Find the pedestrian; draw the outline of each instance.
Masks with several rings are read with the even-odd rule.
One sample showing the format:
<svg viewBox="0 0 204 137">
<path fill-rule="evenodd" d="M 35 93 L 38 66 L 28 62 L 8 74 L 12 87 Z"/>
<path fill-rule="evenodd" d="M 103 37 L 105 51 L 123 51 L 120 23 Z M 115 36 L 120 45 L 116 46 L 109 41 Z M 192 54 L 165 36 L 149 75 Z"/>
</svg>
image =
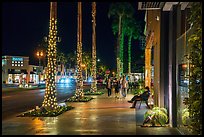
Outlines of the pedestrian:
<svg viewBox="0 0 204 137">
<path fill-rule="evenodd" d="M 126 79 L 126 76 L 124 74 L 122 81 L 122 93 L 123 97 L 126 97 L 127 93 L 127 85 L 128 83 Z"/>
<path fill-rule="evenodd" d="M 116 77 L 115 82 L 115 87 L 114 85 L 115 89 L 115 98 L 119 98 L 119 94 L 120 86 L 120 79 L 119 78 L 117 79 Z"/>
<path fill-rule="evenodd" d="M 111 87 L 112 82 L 111 84 L 111 78 L 109 76 L 108 79 L 106 83 L 106 87 L 108 91 L 108 96 L 111 96 L 111 91 L 112 85 Z"/>
<path fill-rule="evenodd" d="M 120 77 L 118 83 L 118 85 L 120 97 L 121 99 L 123 97 L 122 90 L 122 77 Z"/>
<path fill-rule="evenodd" d="M 150 95 L 150 90 L 148 86 L 144 88 L 146 89 L 145 90 L 144 93 L 143 93 L 139 95 L 134 95 L 132 99 L 127 102 L 132 103 L 132 106 L 129 108 L 135 108 L 137 101 L 141 100 L 139 101 L 144 100 L 148 108 L 150 108 L 148 104 L 148 99 Z"/>
</svg>

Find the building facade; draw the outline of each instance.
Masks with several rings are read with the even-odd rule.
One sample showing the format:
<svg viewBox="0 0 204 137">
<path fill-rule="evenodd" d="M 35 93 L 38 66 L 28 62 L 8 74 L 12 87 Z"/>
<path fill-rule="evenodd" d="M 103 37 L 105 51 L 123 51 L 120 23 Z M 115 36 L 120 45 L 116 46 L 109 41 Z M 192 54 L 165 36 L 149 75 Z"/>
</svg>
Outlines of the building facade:
<svg viewBox="0 0 204 137">
<path fill-rule="evenodd" d="M 43 80 L 43 67 L 41 66 L 29 65 L 29 57 L 19 56 L 2 56 L 2 83 L 9 84 L 18 84 L 33 83 L 35 84 L 39 83 L 39 75 L 40 75 L 42 79 L 40 80 Z"/>
<path fill-rule="evenodd" d="M 153 57 L 154 55 L 154 75 L 153 77 L 154 81 L 154 85 L 155 105 L 160 107 L 164 107 L 168 110 L 169 118 L 169 122 L 170 126 L 174 127 L 178 127 L 183 133 L 186 133 L 185 126 L 182 120 L 182 112 L 186 107 L 183 103 L 184 98 L 188 96 L 189 72 L 189 65 L 188 61 L 184 56 L 189 54 L 190 45 L 188 45 L 188 39 L 193 30 L 188 22 L 189 15 L 189 11 L 192 2 L 138 2 L 138 10 L 146 10 L 146 15 L 145 19 L 146 23 L 146 29 L 145 31 L 147 39 L 146 40 L 146 49 L 145 72 L 149 73 L 145 75 L 146 86 L 150 85 L 150 78 L 151 78 L 148 74 L 151 73 L 151 63 L 150 49 L 154 48 Z"/>
</svg>

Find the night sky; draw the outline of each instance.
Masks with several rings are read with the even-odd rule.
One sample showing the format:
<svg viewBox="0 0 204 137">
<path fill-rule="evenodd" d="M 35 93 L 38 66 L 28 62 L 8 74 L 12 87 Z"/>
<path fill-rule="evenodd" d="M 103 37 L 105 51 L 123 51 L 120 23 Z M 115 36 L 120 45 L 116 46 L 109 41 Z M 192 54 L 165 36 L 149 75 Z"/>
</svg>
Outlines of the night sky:
<svg viewBox="0 0 204 137">
<path fill-rule="evenodd" d="M 49 22 L 50 2 L 3 2 L 2 5 L 2 55 L 21 56 L 28 56 L 30 59 L 30 64 L 38 65 L 38 61 L 34 51 L 35 51 L 38 45 L 42 40 L 44 36 L 48 36 L 49 32 Z M 111 21 L 108 17 L 109 2 L 97 2 L 96 9 L 97 7 L 96 18 L 96 35 L 97 57 L 101 59 L 102 63 L 103 63 L 112 68 L 116 67 L 115 58 L 114 47 L 116 40 L 112 32 L 111 25 Z M 57 25 L 58 32 L 58 36 L 61 37 L 61 42 L 56 45 L 58 49 L 66 54 L 76 51 L 77 37 L 77 2 L 58 2 Z M 82 31 L 82 41 L 83 51 L 91 51 L 92 43 L 92 25 L 91 6 L 91 2 L 82 2 L 82 24 L 83 22 Z M 136 20 L 144 20 L 144 11 L 138 11 L 137 9 L 138 7 L 137 2 L 132 2 L 132 4 L 136 10 L 135 15 Z M 133 45 L 137 45 L 132 48 L 133 52 L 137 54 L 140 50 L 139 46 L 138 41 L 133 41 Z M 141 27 L 144 28 L 144 26 Z"/>
</svg>

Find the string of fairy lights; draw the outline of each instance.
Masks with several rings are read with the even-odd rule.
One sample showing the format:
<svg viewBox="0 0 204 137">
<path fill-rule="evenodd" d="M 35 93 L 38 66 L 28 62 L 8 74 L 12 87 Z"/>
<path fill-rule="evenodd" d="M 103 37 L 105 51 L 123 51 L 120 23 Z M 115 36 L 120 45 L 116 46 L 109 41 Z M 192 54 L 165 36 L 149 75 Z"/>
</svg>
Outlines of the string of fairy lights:
<svg viewBox="0 0 204 137">
<path fill-rule="evenodd" d="M 93 80 L 91 86 L 91 92 L 95 92 L 97 91 L 97 87 L 96 74 L 96 32 L 95 34 L 96 21 L 95 16 L 96 18 L 96 2 L 92 2 L 92 27 L 93 31 L 92 36 L 92 74 Z"/>
<path fill-rule="evenodd" d="M 55 78 L 56 70 L 56 44 L 57 28 L 56 23 L 57 25 L 56 11 L 57 13 L 57 2 L 51 2 L 50 7 L 50 24 L 49 31 L 48 48 L 48 61 L 46 74 L 47 78 L 46 82 L 46 86 L 44 100 L 42 104 L 43 107 L 53 110 L 58 108 L 57 100 L 56 95 L 57 97 L 56 88 Z"/>
<path fill-rule="evenodd" d="M 121 65 L 120 70 L 121 74 L 123 74 L 123 66 L 124 58 L 123 60 L 124 49 L 123 51 L 124 47 L 124 29 L 122 26 L 122 34 L 119 36 L 121 36 L 120 41 L 120 52 L 119 50 L 120 54 L 120 61 Z"/>
<path fill-rule="evenodd" d="M 77 14 L 78 21 L 78 25 L 77 29 L 78 27 L 77 34 L 77 79 L 76 88 L 75 97 L 79 99 L 84 97 L 83 88 L 83 84 L 82 69 L 82 17 L 81 2 L 78 2 L 78 16 Z"/>
<path fill-rule="evenodd" d="M 130 44 L 131 40 L 131 37 L 129 37 L 129 42 L 130 40 L 128 47 L 128 72 L 129 76 L 131 72 L 131 44 L 130 46 L 131 42 Z"/>
</svg>

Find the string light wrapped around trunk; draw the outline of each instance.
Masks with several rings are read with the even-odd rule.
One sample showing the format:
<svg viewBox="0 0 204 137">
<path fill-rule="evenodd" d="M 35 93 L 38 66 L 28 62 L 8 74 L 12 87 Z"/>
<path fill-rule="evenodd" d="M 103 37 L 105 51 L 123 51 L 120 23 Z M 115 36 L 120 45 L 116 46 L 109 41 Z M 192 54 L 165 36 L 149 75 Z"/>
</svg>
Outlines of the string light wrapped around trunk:
<svg viewBox="0 0 204 137">
<path fill-rule="evenodd" d="M 55 77 L 56 71 L 56 47 L 57 25 L 57 2 L 51 2 L 50 5 L 50 25 L 49 30 L 48 47 L 48 59 L 46 75 L 47 76 L 46 85 L 44 100 L 42 104 L 42 106 L 49 110 L 54 110 L 58 108 L 58 106 L 56 96 L 57 96 L 56 89 Z"/>
<path fill-rule="evenodd" d="M 83 84 L 82 69 L 82 11 L 81 2 L 78 2 L 78 23 L 77 38 L 77 78 L 76 89 L 75 96 L 78 100 L 79 99 L 84 97 L 83 88 Z"/>
<path fill-rule="evenodd" d="M 96 17 L 95 19 L 96 15 L 96 2 L 92 2 L 92 31 L 93 29 L 92 36 L 92 74 L 93 80 L 91 84 L 91 92 L 95 92 L 97 91 L 97 87 L 96 74 L 96 35 L 95 31 L 96 23 Z"/>
</svg>

